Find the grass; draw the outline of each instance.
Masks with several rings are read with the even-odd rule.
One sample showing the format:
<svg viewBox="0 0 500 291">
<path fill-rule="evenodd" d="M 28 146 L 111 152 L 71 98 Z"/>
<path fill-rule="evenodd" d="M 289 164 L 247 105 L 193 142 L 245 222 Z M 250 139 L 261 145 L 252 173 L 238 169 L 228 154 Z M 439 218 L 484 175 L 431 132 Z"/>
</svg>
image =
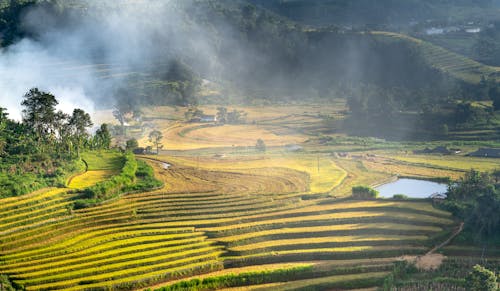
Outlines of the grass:
<svg viewBox="0 0 500 291">
<path fill-rule="evenodd" d="M 85 161 L 88 167 L 87 170 L 90 171 L 108 170 L 111 171 L 119 171 L 123 167 L 124 161 L 123 156 L 120 152 L 114 151 L 101 151 L 97 152 L 94 151 L 90 152 L 85 152 L 81 154 L 81 158 Z"/>
</svg>

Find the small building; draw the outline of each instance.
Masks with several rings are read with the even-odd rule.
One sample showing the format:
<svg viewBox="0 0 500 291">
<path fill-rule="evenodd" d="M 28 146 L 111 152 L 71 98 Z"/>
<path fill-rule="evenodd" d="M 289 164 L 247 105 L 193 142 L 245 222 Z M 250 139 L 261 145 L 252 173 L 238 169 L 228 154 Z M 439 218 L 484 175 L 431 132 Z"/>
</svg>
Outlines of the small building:
<svg viewBox="0 0 500 291">
<path fill-rule="evenodd" d="M 475 157 L 481 157 L 496 158 L 500 158 L 500 149 L 496 148 L 481 148 L 476 151 L 468 154 L 468 156 Z"/>
<path fill-rule="evenodd" d="M 443 193 L 434 193 L 429 196 L 429 198 L 436 200 L 443 200 L 447 198 L 447 195 Z"/>
</svg>

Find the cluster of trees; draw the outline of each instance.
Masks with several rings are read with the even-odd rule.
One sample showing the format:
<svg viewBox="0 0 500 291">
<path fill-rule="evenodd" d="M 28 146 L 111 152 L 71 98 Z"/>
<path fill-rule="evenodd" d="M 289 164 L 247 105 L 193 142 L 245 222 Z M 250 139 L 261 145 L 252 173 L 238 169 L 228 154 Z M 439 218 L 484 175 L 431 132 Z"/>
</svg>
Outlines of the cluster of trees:
<svg viewBox="0 0 500 291">
<path fill-rule="evenodd" d="M 246 119 L 247 113 L 241 110 L 234 109 L 230 111 L 225 107 L 219 106 L 221 107 L 217 107 L 216 120 L 218 124 L 241 124 L 246 122 Z"/>
<path fill-rule="evenodd" d="M 446 201 L 443 205 L 456 216 L 464 220 L 464 228 L 471 236 L 470 238 L 477 241 L 488 240 L 497 237 L 500 233 L 500 198 L 500 170 L 496 170 L 491 173 L 481 173 L 472 169 L 464 175 L 459 181 L 451 183 L 448 188 Z"/>
<path fill-rule="evenodd" d="M 89 114 L 81 109 L 74 109 L 71 115 L 65 113 L 56 109 L 58 102 L 55 96 L 47 92 L 43 92 L 36 88 L 32 88 L 24 95 L 22 103 L 23 109 L 21 122 L 9 119 L 6 109 L 0 107 L 0 191 L 4 196 L 18 195 L 28 192 L 40 187 L 62 183 L 60 178 L 76 170 L 78 166 L 74 163 L 79 157 L 79 153 L 84 149 L 106 149 L 110 147 L 111 137 L 106 123 L 101 126 L 93 137 L 86 131 L 93 125 Z"/>
<path fill-rule="evenodd" d="M 109 148 L 111 142 L 111 138 L 106 124 L 102 125 L 93 138 L 87 131 L 93 124 L 91 120 L 90 115 L 83 110 L 78 108 L 74 109 L 71 115 L 65 113 L 56 109 L 58 102 L 55 96 L 50 93 L 41 91 L 37 88 L 32 88 L 24 95 L 22 103 L 23 109 L 22 114 L 23 118 L 21 123 L 6 119 L 5 122 L 7 127 L 4 134 L 5 145 L 4 149 L 6 154 L 47 154 L 50 156 L 74 158 L 79 156 L 81 149 L 86 148 Z"/>
</svg>

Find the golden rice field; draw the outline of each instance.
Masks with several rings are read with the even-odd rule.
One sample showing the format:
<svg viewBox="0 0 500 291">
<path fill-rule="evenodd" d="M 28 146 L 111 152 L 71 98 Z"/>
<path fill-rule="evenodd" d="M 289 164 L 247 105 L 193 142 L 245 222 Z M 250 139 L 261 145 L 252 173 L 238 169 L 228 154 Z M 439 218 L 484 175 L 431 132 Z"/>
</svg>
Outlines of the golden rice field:
<svg viewBox="0 0 500 291">
<path fill-rule="evenodd" d="M 337 165 L 329 155 L 319 154 L 285 153 L 282 154 L 270 154 L 244 157 L 226 157 L 222 158 L 214 157 L 166 157 L 158 156 L 159 159 L 167 160 L 175 164 L 187 165 L 201 169 L 216 171 L 240 172 L 247 173 L 253 169 L 257 172 L 267 171 L 266 176 L 273 176 L 273 172 L 279 173 L 279 169 L 289 169 L 306 174 L 302 183 L 308 185 L 309 193 L 321 193 L 328 192 L 339 185 L 347 175 L 346 171 L 339 167 Z M 291 177 L 289 174 L 284 177 Z"/>
<path fill-rule="evenodd" d="M 381 156 L 362 154 L 342 157 L 332 153 L 340 150 L 330 146 L 315 147 L 306 142 L 309 137 L 301 130 L 324 127 L 321 116 L 327 115 L 335 121 L 344 103 L 333 108 L 293 106 L 269 108 L 265 111 L 258 107 L 237 107 L 248 112 L 249 124 L 213 127 L 182 122 L 185 109 L 170 107 L 143 110 L 146 122 L 163 131 L 166 153 L 139 157 L 152 166 L 156 177 L 164 183 L 163 188 L 148 192 L 126 194 L 117 199 L 87 209 L 71 210 L 72 191 L 90 186 L 119 172 L 123 164 L 120 154 L 111 152 L 87 153 L 82 155 L 88 167 L 86 172 L 72 178 L 67 188 L 42 190 L 21 197 L 1 199 L 0 209 L 0 274 L 6 274 L 17 284 L 29 290 L 133 290 L 154 289 L 199 278 L 214 279 L 231 274 L 237 276 L 251 273 L 262 280 L 244 290 L 291 290 L 302 288 L 317 290 L 352 288 L 357 289 L 380 287 L 392 268 L 392 264 L 402 256 L 424 254 L 459 224 L 449 213 L 435 208 L 427 201 L 400 201 L 385 199 L 362 201 L 348 198 L 353 185 L 374 185 L 398 175 L 458 178 L 463 172 L 465 165 L 474 165 L 491 170 L 494 161 L 474 158 L 467 164 L 465 157 L 403 156 L 387 151 Z M 258 138 L 263 138 L 269 149 L 264 153 L 255 151 L 254 146 Z M 304 147 L 299 151 L 286 151 L 286 144 L 299 144 Z M 299 274 L 286 272 L 303 266 L 309 270 Z M 215 106 L 203 106 L 204 113 L 215 114 Z M 147 130 L 139 143 L 147 146 Z M 447 246 L 446 252 L 457 253 L 456 249 Z"/>
<path fill-rule="evenodd" d="M 269 192 L 274 188 L 257 183 L 272 184 L 270 180 L 257 180 L 254 190 L 241 188 L 252 183 L 242 183 L 245 179 L 254 180 L 258 172 L 252 172 L 248 165 L 258 165 L 259 159 L 230 163 L 222 163 L 217 169 L 197 168 L 194 160 L 177 158 L 172 160 L 172 167 L 164 169 L 161 162 L 151 161 L 158 177 L 169 183 L 164 189 L 146 193 L 130 194 L 112 202 L 91 208 L 71 212 L 66 209 L 69 199 L 63 190 L 38 191 L 21 199 L 8 199 L 1 207 L 2 212 L 10 214 L 0 221 L 0 228 L 7 230 L 0 240 L 1 258 L 0 273 L 9 275 L 14 281 L 29 290 L 87 290 L 91 288 L 118 289 L 134 289 L 178 280 L 199 274 L 216 275 L 226 269 L 236 273 L 258 269 L 263 265 L 271 265 L 274 271 L 297 265 L 317 265 L 320 260 L 328 264 L 316 271 L 340 285 L 360 276 L 370 277 L 375 268 L 368 263 L 365 269 L 350 268 L 341 275 L 336 273 L 348 262 L 369 258 L 382 264 L 386 270 L 399 255 L 424 253 L 430 237 L 455 225 L 448 213 L 434 209 L 430 204 L 421 202 L 371 201 L 338 200 L 329 198 L 303 201 L 296 195 L 282 195 L 288 191 Z M 307 160 L 294 164 L 290 161 L 280 160 L 281 166 L 294 165 L 298 168 L 307 169 Z M 296 284 L 323 284 L 319 278 L 298 280 Z M 289 191 L 307 193 L 308 189 L 294 186 Z M 382 272 L 374 275 L 373 284 L 378 284 Z M 290 173 L 276 171 L 282 176 Z M 331 161 L 325 161 L 325 169 Z"/>
<path fill-rule="evenodd" d="M 163 142 L 164 148 L 170 150 L 194 150 L 203 148 L 254 147 L 258 139 L 263 139 L 267 146 L 281 146 L 304 142 L 308 137 L 304 132 L 310 133 L 327 127 L 331 123 L 325 123 L 324 117 L 328 116 L 333 120 L 342 118 L 345 107 L 345 101 L 338 101 L 338 103 L 331 106 L 313 105 L 307 107 L 301 106 L 278 106 L 274 107 L 248 106 L 227 107 L 230 112 L 234 109 L 244 111 L 247 115 L 245 124 L 231 125 L 217 125 L 206 123 L 185 123 L 184 116 L 185 108 L 164 106 L 142 109 L 146 117 L 148 126 L 160 130 L 165 138 Z M 199 109 L 203 110 L 205 114 L 216 115 L 218 106 L 200 106 Z M 139 142 L 143 147 L 149 144 L 147 134 L 139 138 Z"/>
</svg>

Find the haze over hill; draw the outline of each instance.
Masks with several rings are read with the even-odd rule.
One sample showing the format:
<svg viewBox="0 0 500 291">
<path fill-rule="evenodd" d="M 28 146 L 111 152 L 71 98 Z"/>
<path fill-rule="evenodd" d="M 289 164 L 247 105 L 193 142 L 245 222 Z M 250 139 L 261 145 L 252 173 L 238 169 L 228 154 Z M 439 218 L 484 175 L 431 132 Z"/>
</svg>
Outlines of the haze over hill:
<svg viewBox="0 0 500 291">
<path fill-rule="evenodd" d="M 82 107 L 86 109 L 120 107 L 122 111 L 131 111 L 142 105 L 172 105 L 185 106 L 199 104 L 262 104 L 286 102 L 330 102 L 337 98 L 347 99 L 354 123 L 346 123 L 348 128 L 354 128 L 358 134 L 373 132 L 372 125 L 390 129 L 380 135 L 402 138 L 431 135 L 436 123 L 440 126 L 456 127 L 475 118 L 471 116 L 455 117 L 460 102 L 487 101 L 497 98 L 497 68 L 471 62 L 466 58 L 426 44 L 420 40 L 373 32 L 370 28 L 348 30 L 337 27 L 311 28 L 278 15 L 292 3 L 300 6 L 301 1 L 260 3 L 256 6 L 246 1 L 213 0 L 189 1 L 90 1 L 52 1 L 36 3 L 29 1 L 15 1 L 2 9 L 2 19 L 7 19 L 0 28 L 4 35 L 0 71 L 7 78 L 0 79 L 1 97 L 14 118 L 20 118 L 19 101 L 28 88 L 36 86 L 58 95 L 63 108 Z M 385 15 L 402 10 L 415 11 L 407 7 L 425 5 L 444 13 L 452 4 L 408 1 L 394 3 L 374 14 L 389 20 Z M 352 7 L 341 1 L 328 1 L 321 4 L 363 12 L 371 7 L 372 2 L 361 2 Z M 486 9 L 494 5 L 492 1 L 476 2 L 462 1 L 456 6 Z M 431 117 L 422 115 L 428 107 L 437 108 Z M 406 129 L 395 131 L 390 127 L 394 124 L 404 124 Z M 275 13 L 262 7 L 274 3 Z M 372 116 L 366 122 L 361 116 Z M 342 9 L 338 13 L 350 15 Z"/>
</svg>

